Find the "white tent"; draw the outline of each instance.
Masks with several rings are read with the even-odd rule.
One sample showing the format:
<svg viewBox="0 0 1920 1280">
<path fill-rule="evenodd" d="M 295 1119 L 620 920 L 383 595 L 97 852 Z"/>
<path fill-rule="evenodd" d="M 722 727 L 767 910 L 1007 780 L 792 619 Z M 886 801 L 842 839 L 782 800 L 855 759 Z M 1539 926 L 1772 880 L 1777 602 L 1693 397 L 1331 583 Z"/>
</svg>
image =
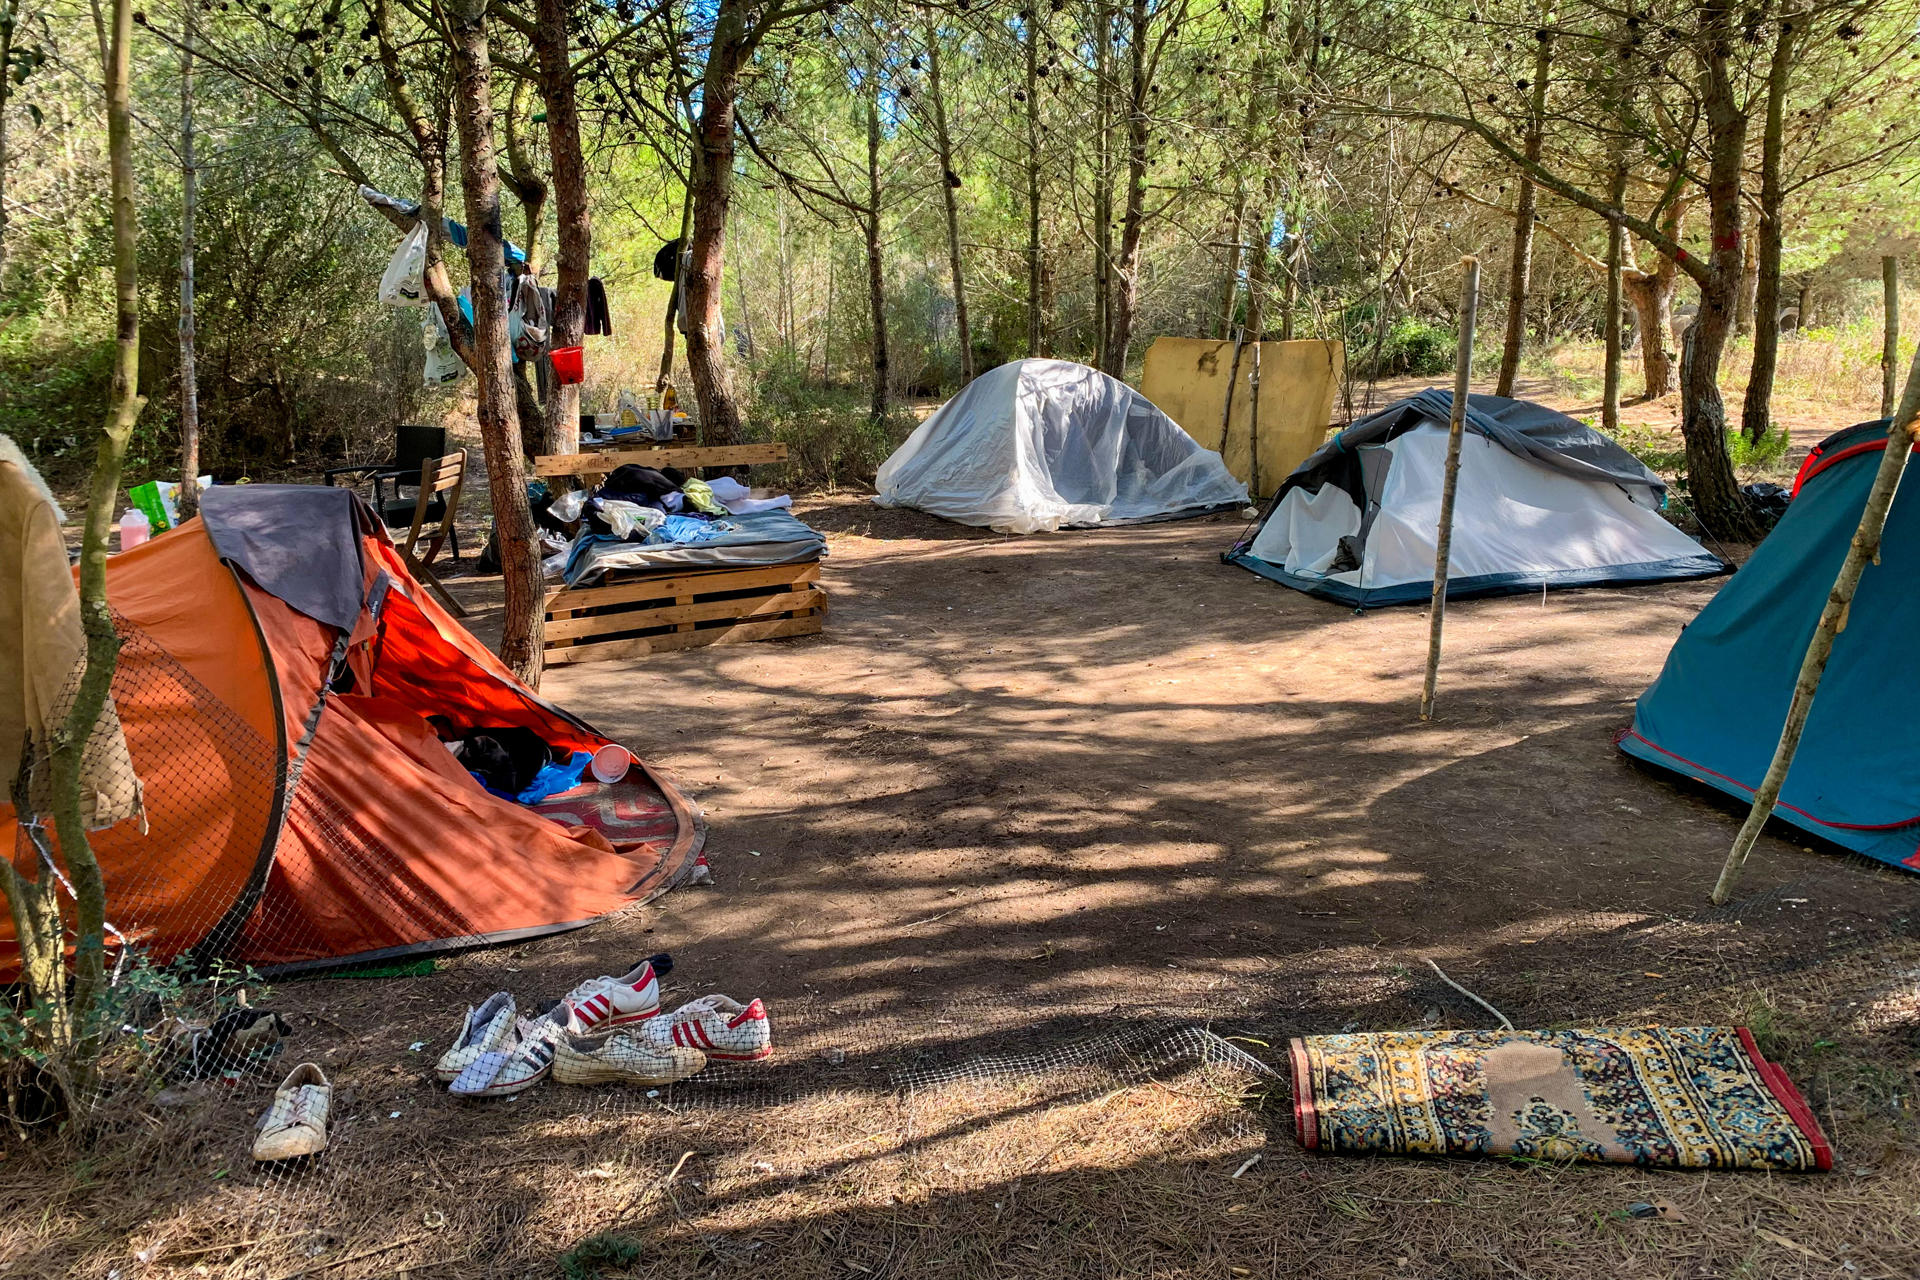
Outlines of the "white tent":
<svg viewBox="0 0 1920 1280">
<path fill-rule="evenodd" d="M 1660 581 L 1722 573 L 1727 566 L 1659 515 L 1665 484 L 1617 444 L 1563 414 L 1523 402 L 1474 395 L 1463 440 L 1449 567 L 1449 598 L 1558 587 Z M 1431 595 L 1451 396 L 1430 390 L 1348 427 L 1290 476 L 1252 535 L 1228 553 L 1227 560 L 1311 594 L 1363 606 L 1426 601 Z"/>
<path fill-rule="evenodd" d="M 1202 448 L 1168 416 L 1123 382 L 1082 364 L 1028 358 L 983 373 L 921 424 L 878 470 L 876 503 L 915 508 L 956 521 L 1016 533 L 1174 518 L 1248 503 L 1247 488 L 1231 475 L 1218 454 Z"/>
</svg>

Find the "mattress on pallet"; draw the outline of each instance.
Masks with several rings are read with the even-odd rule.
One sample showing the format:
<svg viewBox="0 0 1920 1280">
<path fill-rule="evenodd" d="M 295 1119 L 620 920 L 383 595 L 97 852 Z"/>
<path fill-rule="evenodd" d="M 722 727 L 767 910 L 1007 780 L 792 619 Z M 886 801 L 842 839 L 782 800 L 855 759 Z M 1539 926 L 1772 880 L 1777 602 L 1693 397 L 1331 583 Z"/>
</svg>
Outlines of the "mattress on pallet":
<svg viewBox="0 0 1920 1280">
<path fill-rule="evenodd" d="M 578 548 L 567 568 L 566 579 L 569 587 L 589 587 L 605 582 L 610 572 L 623 579 L 635 572 L 703 570 L 768 566 L 819 560 L 827 554 L 824 536 L 783 509 L 725 518 L 732 528 L 712 540 L 696 544 L 667 543 L 651 545 L 631 542 L 591 541 Z"/>
</svg>

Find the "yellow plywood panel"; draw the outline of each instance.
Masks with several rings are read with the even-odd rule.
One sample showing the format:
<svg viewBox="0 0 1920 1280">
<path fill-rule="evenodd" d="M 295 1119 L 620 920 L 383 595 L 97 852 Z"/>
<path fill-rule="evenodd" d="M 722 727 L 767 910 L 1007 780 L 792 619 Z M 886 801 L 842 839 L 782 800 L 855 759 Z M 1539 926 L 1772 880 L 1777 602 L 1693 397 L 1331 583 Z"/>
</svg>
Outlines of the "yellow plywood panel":
<svg viewBox="0 0 1920 1280">
<path fill-rule="evenodd" d="M 1146 352 L 1141 391 L 1204 447 L 1220 452 L 1231 473 L 1248 484 L 1257 500 L 1271 493 L 1295 467 L 1323 443 L 1344 368 L 1344 347 L 1340 342 L 1311 340 L 1243 344 L 1235 371 L 1234 342 L 1227 340 L 1160 337 Z M 1251 385 L 1258 364 L 1259 404 L 1256 424 Z M 1231 414 L 1225 414 L 1229 387 L 1234 390 Z M 1259 458 L 1256 477 L 1253 461 L 1256 430 Z"/>
</svg>

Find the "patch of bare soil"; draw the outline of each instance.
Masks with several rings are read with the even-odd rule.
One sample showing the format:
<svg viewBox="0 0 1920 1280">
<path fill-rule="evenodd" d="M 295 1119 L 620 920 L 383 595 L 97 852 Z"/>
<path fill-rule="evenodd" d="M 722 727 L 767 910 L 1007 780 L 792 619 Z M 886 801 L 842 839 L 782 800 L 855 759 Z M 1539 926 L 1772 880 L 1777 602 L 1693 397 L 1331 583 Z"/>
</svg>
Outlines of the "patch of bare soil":
<svg viewBox="0 0 1920 1280">
<path fill-rule="evenodd" d="M 1437 719 L 1417 718 L 1425 611 L 1351 613 L 1219 563 L 1240 525 L 1224 519 L 1010 539 L 843 497 L 799 504 L 829 538 L 825 635 L 550 671 L 542 691 L 672 771 L 707 811 L 718 880 L 562 938 L 461 957 L 416 980 L 289 982 L 273 998 L 341 1088 L 336 1147 L 304 1174 L 262 1179 L 245 1162 L 247 1114 L 265 1090 L 141 1122 L 78 1170 L 42 1150 L 0 1162 L 0 1275 L 544 1277 L 584 1241 L 603 1259 L 583 1275 L 839 1277 L 1358 1276 L 1912 1276 L 1920 1267 L 1914 1074 L 1920 1055 L 1920 949 L 1911 936 L 1920 880 L 1775 835 L 1757 847 L 1739 903 L 1716 912 L 1705 897 L 1738 815 L 1632 766 L 1612 745 L 1675 637 L 1719 581 L 1466 602 L 1450 607 Z M 1483 1025 L 1486 1015 L 1433 976 L 1428 957 L 1523 1026 L 1746 1021 L 1804 1087 L 1841 1158 L 1834 1174 L 1792 1177 L 1308 1156 L 1291 1141 L 1282 1081 L 1147 1059 L 1157 1027 L 1201 1023 L 1276 1064 L 1289 1036 L 1354 1029 Z M 542 1088 L 514 1102 L 461 1103 L 421 1078 L 467 1004 L 504 985 L 531 1001 L 663 949 L 676 957 L 668 1003 L 714 989 L 770 1002 L 779 1055 L 659 1092 Z M 498 582 L 454 580 L 485 626 Z M 1628 1206 L 1662 1199 L 1678 1216 L 1637 1220 Z"/>
</svg>

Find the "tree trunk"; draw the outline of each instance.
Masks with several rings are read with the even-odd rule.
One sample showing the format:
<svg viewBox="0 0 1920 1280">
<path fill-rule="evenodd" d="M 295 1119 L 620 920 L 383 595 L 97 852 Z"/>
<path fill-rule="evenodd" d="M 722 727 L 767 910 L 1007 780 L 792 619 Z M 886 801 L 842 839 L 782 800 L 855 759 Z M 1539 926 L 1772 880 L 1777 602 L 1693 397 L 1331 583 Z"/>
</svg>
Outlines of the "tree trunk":
<svg viewBox="0 0 1920 1280">
<path fill-rule="evenodd" d="M 81 798 L 83 755 L 108 701 L 120 643 L 107 602 L 105 564 L 126 447 L 145 401 L 138 391 L 139 311 L 131 97 L 132 0 L 113 0 L 104 70 L 116 311 L 115 355 L 106 419 L 97 445 L 84 524 L 78 583 L 81 617 L 86 643 L 86 664 L 72 704 L 51 745 L 50 758 L 55 824 L 74 897 L 74 974 L 70 992 L 70 1012 L 77 1037 L 78 1070 L 84 1072 L 95 1043 L 94 1005 L 104 989 L 105 887 L 86 829 Z"/>
<path fill-rule="evenodd" d="M 522 79 L 514 82 L 507 109 L 502 119 L 508 164 L 507 184 L 522 207 L 526 242 L 523 249 L 529 271 L 537 276 L 544 271 L 543 232 L 549 188 L 526 145 L 523 129 L 529 122 L 528 100 L 534 87 L 529 81 Z"/>
<path fill-rule="evenodd" d="M 1703 105 L 1708 128 L 1709 259 L 1700 283 L 1700 310 L 1686 337 L 1691 353 L 1682 370 L 1682 428 L 1687 462 L 1689 494 L 1695 515 L 1707 530 L 1723 539 L 1755 541 L 1759 533 L 1739 491 L 1727 448 L 1725 408 L 1718 384 L 1720 364 L 1732 325 L 1735 299 L 1744 265 L 1741 200 L 1747 119 L 1737 98 L 1728 63 L 1735 36 L 1730 0 L 1709 0 L 1700 17 L 1701 54 L 1708 73 Z"/>
<path fill-rule="evenodd" d="M 1042 340 L 1040 196 L 1038 105 L 1038 25 L 1036 12 L 1029 8 L 1024 24 L 1026 135 L 1025 173 L 1027 193 L 1027 333 L 1026 353 L 1029 358 L 1041 355 Z"/>
<path fill-rule="evenodd" d="M 491 100 L 491 65 L 485 22 L 486 0 L 456 0 L 449 12 L 465 206 L 478 392 L 478 415 L 494 515 L 494 536 L 504 578 L 505 600 L 500 656 L 503 663 L 530 686 L 538 687 L 542 664 L 543 588 L 533 520 L 528 502 L 503 284 L 505 258 Z"/>
<path fill-rule="evenodd" d="M 15 84 L 13 76 L 6 71 L 12 66 L 14 36 L 19 18 L 19 0 L 0 0 L 0 192 L 7 190 L 8 150 L 7 115 Z M 4 278 L 7 261 L 7 241 L 8 217 L 4 200 L 0 198 L 0 284 L 4 284 Z"/>
<path fill-rule="evenodd" d="M 1306 268 L 1307 243 L 1303 232 L 1296 230 L 1289 224 L 1282 247 L 1285 275 L 1282 288 L 1280 341 L 1292 341 L 1295 336 L 1296 315 L 1301 278 Z"/>
<path fill-rule="evenodd" d="M 956 191 L 960 180 L 955 169 L 942 84 L 938 25 L 930 18 L 926 25 L 926 39 L 928 52 L 930 102 L 941 174 L 941 183 L 960 360 L 961 382 L 963 386 L 975 377 L 971 334 L 967 308 Z"/>
<path fill-rule="evenodd" d="M 1672 301 L 1678 277 L 1666 262 L 1661 269 L 1654 272 L 1623 271 L 1622 286 L 1628 305 L 1633 308 L 1643 367 L 1643 398 L 1650 401 L 1660 399 L 1678 389 L 1677 357 L 1672 348 Z"/>
<path fill-rule="evenodd" d="M 423 276 L 424 288 L 447 328 L 451 348 L 470 369 L 478 369 L 472 327 L 459 306 L 444 259 L 447 237 L 444 227 L 447 157 L 444 112 L 439 123 L 427 114 L 410 84 L 393 35 L 388 0 L 368 0 L 385 87 L 396 112 L 406 123 L 421 171 L 421 205 L 417 218 L 428 227 L 427 259 Z"/>
<path fill-rule="evenodd" d="M 1759 266 L 1756 247 L 1759 236 L 1747 238 L 1741 283 L 1736 301 L 1735 320 L 1735 335 L 1744 337 L 1751 336 L 1754 331 L 1754 314 L 1756 305 L 1759 274 Z M 1760 234 L 1764 235 L 1764 215 Z"/>
<path fill-rule="evenodd" d="M 1727 902 L 1753 846 L 1773 811 L 1790 769 L 1833 648 L 1844 626 L 1860 581 L 1869 566 L 1877 564 L 1886 521 L 1913 449 L 1915 417 L 1920 417 L 1920 356 L 1918 352 L 1900 404 L 1889 425 L 1888 439 L 1855 532 L 1806 651 L 1775 751 L 1710 897 L 1716 905 Z"/>
<path fill-rule="evenodd" d="M 1149 88 L 1147 66 L 1150 11 L 1146 0 L 1132 0 L 1129 27 L 1129 82 L 1127 132 L 1127 182 L 1119 253 L 1115 264 L 1113 298 L 1110 307 L 1110 331 L 1102 362 L 1103 370 L 1117 379 L 1124 376 L 1139 297 L 1138 273 L 1144 218 L 1149 136 L 1148 105 Z"/>
<path fill-rule="evenodd" d="M 555 300 L 551 326 L 551 345 L 556 348 L 576 346 L 583 342 L 588 279 L 591 261 L 591 228 L 586 166 L 580 137 L 575 75 L 570 60 L 567 33 L 571 16 L 571 0 L 538 0 L 532 43 L 539 69 L 541 97 L 546 111 L 558 250 L 556 261 Z M 580 389 L 578 384 L 557 385 L 546 406 L 545 434 L 547 451 L 567 455 L 579 449 Z"/>
<path fill-rule="evenodd" d="M 1742 430 L 1755 442 L 1764 436 L 1770 424 L 1772 394 L 1778 362 L 1780 277 L 1784 236 L 1782 174 L 1785 98 L 1789 89 L 1796 44 L 1794 19 L 1781 22 L 1769 67 L 1761 164 L 1760 212 L 1754 269 L 1753 348 L 1750 372 L 1743 399 Z"/>
<path fill-rule="evenodd" d="M 180 152 L 182 199 L 178 316 L 181 476 L 177 507 L 183 521 L 198 513 L 199 417 L 197 389 L 195 302 L 195 221 L 197 197 L 193 89 L 196 4 L 190 3 L 183 7 Z"/>
<path fill-rule="evenodd" d="M 1111 331 L 1110 302 L 1113 251 L 1112 230 L 1113 225 L 1111 128 L 1112 92 L 1112 14 L 1106 0 L 1099 0 L 1095 7 L 1097 15 L 1095 61 L 1095 164 L 1093 202 L 1095 233 L 1093 243 L 1094 363 L 1102 362 Z"/>
<path fill-rule="evenodd" d="M 1265 299 L 1270 283 L 1272 252 L 1267 242 L 1270 235 L 1270 212 L 1264 215 L 1248 254 L 1247 269 L 1247 296 L 1244 332 L 1245 340 L 1256 343 L 1264 340 L 1266 333 Z M 1270 211 L 1272 206 L 1263 199 L 1261 209 Z"/>
<path fill-rule="evenodd" d="M 1494 395 L 1511 396 L 1522 353 L 1530 278 L 1531 252 L 1538 194 L 1532 181 L 1522 173 L 1520 178 L 1508 280 L 1506 324 L 1501 358 Z M 1543 145 L 1548 79 L 1551 70 L 1552 42 L 1545 26 L 1537 33 L 1528 121 L 1523 147 L 1527 161 L 1538 164 Z"/>
<path fill-rule="evenodd" d="M 1881 360 L 1883 375 L 1881 417 L 1891 417 L 1894 411 L 1900 326 L 1898 273 L 1898 258 L 1885 255 L 1882 260 L 1883 294 L 1883 347 Z"/>
<path fill-rule="evenodd" d="M 1606 264 L 1606 313 L 1604 333 L 1605 345 L 1603 376 L 1602 430 L 1616 436 L 1620 428 L 1620 411 L 1623 344 L 1622 322 L 1623 292 L 1623 266 L 1626 230 L 1617 217 L 1610 220 Z M 1622 208 L 1627 177 L 1627 167 L 1623 159 L 1615 160 L 1610 183 L 1610 203 L 1614 209 Z"/>
<path fill-rule="evenodd" d="M 724 349 L 721 314 L 721 291 L 734 168 L 736 110 L 741 71 L 753 49 L 744 0 L 719 0 L 701 88 L 701 111 L 693 136 L 695 162 L 692 167 L 692 232 L 689 242 L 689 259 L 681 285 L 687 310 L 687 360 L 701 414 L 702 439 L 709 445 L 738 444 L 743 435 L 740 413 Z"/>
<path fill-rule="evenodd" d="M 875 423 L 883 421 L 889 410 L 889 368 L 884 289 L 884 266 L 881 249 L 881 219 L 880 150 L 881 134 L 878 97 L 881 81 L 876 57 L 868 66 L 869 81 L 865 92 L 867 171 L 867 203 L 861 214 L 867 264 L 867 275 L 872 331 L 872 384 L 869 415 Z"/>
<path fill-rule="evenodd" d="M 1236 179 L 1235 193 L 1226 230 L 1226 259 L 1223 274 L 1220 307 L 1216 336 L 1223 341 L 1231 337 L 1236 316 L 1243 251 L 1241 239 L 1245 223 L 1247 197 L 1244 187 L 1244 179 Z"/>
</svg>

